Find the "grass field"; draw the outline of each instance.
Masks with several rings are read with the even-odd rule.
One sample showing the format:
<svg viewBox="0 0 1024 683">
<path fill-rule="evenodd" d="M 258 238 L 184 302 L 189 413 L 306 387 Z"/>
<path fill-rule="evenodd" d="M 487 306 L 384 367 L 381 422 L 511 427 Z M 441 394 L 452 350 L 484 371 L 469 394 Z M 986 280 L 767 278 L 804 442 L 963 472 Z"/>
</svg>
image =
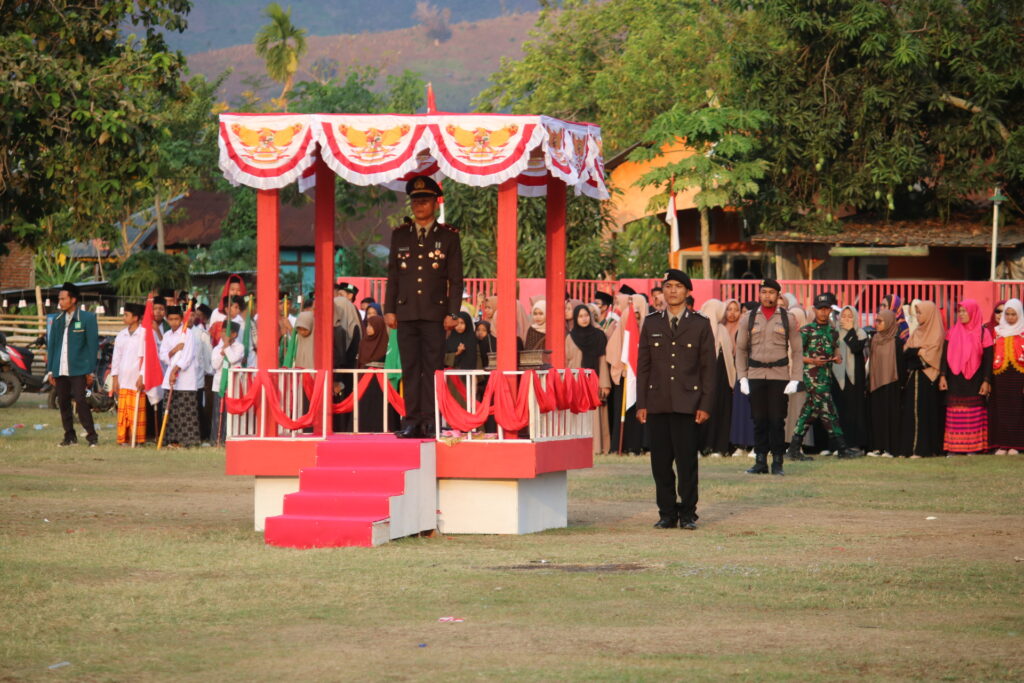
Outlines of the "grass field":
<svg viewBox="0 0 1024 683">
<path fill-rule="evenodd" d="M 101 430 L 101 447 L 57 449 L 59 416 L 25 396 L 16 408 L 0 412 L 0 428 L 26 423 L 0 443 L 0 680 L 470 680 L 1024 680 L 1024 455 L 904 461 L 872 459 L 787 464 L 786 478 L 744 475 L 750 459 L 703 459 L 699 531 L 658 530 L 647 459 L 602 457 L 593 469 L 570 474 L 570 527 L 528 536 L 442 536 L 404 539 L 375 549 L 286 550 L 268 547 L 251 529 L 252 480 L 223 476 L 223 454 L 215 449 L 164 451 L 117 448 L 112 431 Z M 449 615 L 465 622 L 438 622 Z"/>
</svg>

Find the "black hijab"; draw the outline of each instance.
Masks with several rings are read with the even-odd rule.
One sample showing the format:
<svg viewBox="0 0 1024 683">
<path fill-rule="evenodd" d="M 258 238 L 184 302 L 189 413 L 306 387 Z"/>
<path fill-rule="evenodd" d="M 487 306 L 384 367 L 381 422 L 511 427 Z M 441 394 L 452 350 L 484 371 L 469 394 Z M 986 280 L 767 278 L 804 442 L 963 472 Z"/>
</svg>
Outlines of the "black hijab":
<svg viewBox="0 0 1024 683">
<path fill-rule="evenodd" d="M 445 349 L 447 353 L 455 353 L 460 343 L 464 345 L 463 353 L 455 357 L 453 368 L 458 369 L 476 369 L 478 352 L 474 325 L 469 315 L 465 312 L 460 312 L 459 317 L 465 325 L 464 333 L 459 333 L 453 328 L 448 336 Z"/>
<path fill-rule="evenodd" d="M 569 334 L 573 341 L 582 353 L 582 367 L 598 371 L 600 358 L 605 355 L 607 339 L 605 333 L 594 325 L 594 317 L 592 311 L 585 305 L 577 305 L 573 312 L 573 326 Z M 582 311 L 586 311 L 590 317 L 590 324 L 583 326 L 579 324 L 579 316 Z"/>
<path fill-rule="evenodd" d="M 488 364 L 488 354 L 497 351 L 497 341 L 492 332 L 491 322 L 484 320 L 476 322 L 477 327 L 484 325 L 487 333 L 483 340 L 477 339 L 477 346 L 479 353 L 481 363 L 480 367 L 486 368 Z"/>
</svg>

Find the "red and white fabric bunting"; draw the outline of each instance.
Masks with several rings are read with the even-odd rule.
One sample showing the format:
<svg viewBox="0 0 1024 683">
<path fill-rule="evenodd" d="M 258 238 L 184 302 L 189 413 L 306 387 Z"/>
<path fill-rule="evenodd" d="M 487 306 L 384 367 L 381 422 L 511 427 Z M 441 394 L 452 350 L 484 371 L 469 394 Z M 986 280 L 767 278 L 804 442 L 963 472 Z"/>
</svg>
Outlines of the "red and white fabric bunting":
<svg viewBox="0 0 1024 683">
<path fill-rule="evenodd" d="M 475 114 L 375 115 L 331 114 L 222 114 L 220 118 L 220 166 L 229 181 L 261 189 L 279 189 L 299 179 L 301 190 L 309 189 L 314 179 L 313 167 L 318 149 L 328 167 L 345 180 L 356 185 L 383 185 L 396 190 L 404 190 L 404 182 L 413 175 L 429 175 L 437 180 L 449 179 L 473 186 L 490 186 L 517 177 L 521 196 L 544 196 L 548 173 L 566 182 L 577 193 L 600 199 L 608 197 L 604 181 L 600 129 L 590 124 L 570 123 L 549 117 Z"/>
</svg>

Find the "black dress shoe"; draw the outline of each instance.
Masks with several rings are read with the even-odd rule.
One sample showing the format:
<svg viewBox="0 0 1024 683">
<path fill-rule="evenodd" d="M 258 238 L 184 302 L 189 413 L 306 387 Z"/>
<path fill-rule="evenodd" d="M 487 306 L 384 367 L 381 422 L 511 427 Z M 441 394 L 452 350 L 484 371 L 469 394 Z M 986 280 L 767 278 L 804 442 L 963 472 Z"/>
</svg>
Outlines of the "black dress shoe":
<svg viewBox="0 0 1024 683">
<path fill-rule="evenodd" d="M 419 425 L 419 435 L 423 438 L 433 439 L 436 437 L 436 433 L 435 426 L 433 422 L 427 422 Z"/>
<path fill-rule="evenodd" d="M 661 517 L 659 521 L 654 524 L 654 528 L 667 529 L 676 528 L 678 522 L 677 518 L 673 517 Z"/>
<path fill-rule="evenodd" d="M 683 521 L 681 519 L 679 526 L 680 529 L 689 530 L 696 530 L 697 528 L 696 522 L 691 520 Z"/>
<path fill-rule="evenodd" d="M 66 447 L 70 446 L 77 445 L 77 439 L 65 439 L 59 443 L 59 447 Z"/>
<path fill-rule="evenodd" d="M 419 438 L 420 433 L 418 424 L 413 423 L 405 426 L 394 434 L 397 438 Z"/>
</svg>

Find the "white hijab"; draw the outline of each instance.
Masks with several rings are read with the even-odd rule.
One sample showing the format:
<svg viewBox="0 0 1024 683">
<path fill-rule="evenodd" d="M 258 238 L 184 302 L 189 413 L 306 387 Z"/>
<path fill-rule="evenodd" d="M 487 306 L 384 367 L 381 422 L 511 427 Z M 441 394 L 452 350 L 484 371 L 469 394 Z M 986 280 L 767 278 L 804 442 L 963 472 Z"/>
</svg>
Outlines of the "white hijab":
<svg viewBox="0 0 1024 683">
<path fill-rule="evenodd" d="M 1024 334 L 1024 306 L 1019 298 L 1011 298 L 1004 303 L 1004 311 L 1001 315 L 998 325 L 994 329 L 996 337 L 1012 337 Z M 1017 313 L 1017 321 L 1013 326 L 1007 323 L 1005 317 L 1005 311 L 1012 307 Z"/>
</svg>

